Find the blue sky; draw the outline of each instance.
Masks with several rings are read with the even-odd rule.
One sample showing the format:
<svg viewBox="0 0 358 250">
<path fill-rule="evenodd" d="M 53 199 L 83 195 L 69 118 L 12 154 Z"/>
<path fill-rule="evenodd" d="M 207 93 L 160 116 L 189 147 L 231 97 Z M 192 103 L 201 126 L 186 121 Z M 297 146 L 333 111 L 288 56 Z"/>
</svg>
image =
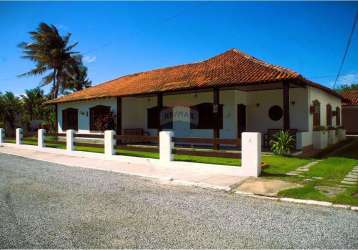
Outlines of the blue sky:
<svg viewBox="0 0 358 250">
<path fill-rule="evenodd" d="M 85 63 L 89 70 L 89 78 L 96 84 L 127 74 L 173 65 L 193 62 L 203 60 L 232 48 L 236 48 L 268 62 L 290 68 L 310 79 L 328 86 L 332 85 L 338 70 L 352 25 L 354 14 L 358 7 L 358 2 L 195 2 L 129 2 L 0 2 L 0 91 L 12 91 L 17 94 L 23 93 L 25 89 L 36 87 L 40 81 L 40 77 L 19 78 L 15 76 L 31 69 L 34 63 L 21 58 L 21 50 L 16 46 L 23 41 L 29 41 L 28 32 L 34 30 L 41 21 L 56 25 L 63 34 L 71 32 L 73 42 L 80 42 L 76 50 L 85 55 Z M 358 82 L 358 30 L 355 31 L 350 51 L 343 69 L 339 83 Z"/>
</svg>

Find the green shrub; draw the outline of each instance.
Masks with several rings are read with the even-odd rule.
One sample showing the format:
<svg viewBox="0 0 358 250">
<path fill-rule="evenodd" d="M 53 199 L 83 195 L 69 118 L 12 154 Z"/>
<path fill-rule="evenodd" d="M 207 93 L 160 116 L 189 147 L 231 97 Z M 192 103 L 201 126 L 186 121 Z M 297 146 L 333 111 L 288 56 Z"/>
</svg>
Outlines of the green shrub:
<svg viewBox="0 0 358 250">
<path fill-rule="evenodd" d="M 281 130 L 272 137 L 274 138 L 270 141 L 271 149 L 274 154 L 281 155 L 289 155 L 291 151 L 294 147 L 295 145 L 295 141 L 293 137 L 286 131 Z"/>
</svg>

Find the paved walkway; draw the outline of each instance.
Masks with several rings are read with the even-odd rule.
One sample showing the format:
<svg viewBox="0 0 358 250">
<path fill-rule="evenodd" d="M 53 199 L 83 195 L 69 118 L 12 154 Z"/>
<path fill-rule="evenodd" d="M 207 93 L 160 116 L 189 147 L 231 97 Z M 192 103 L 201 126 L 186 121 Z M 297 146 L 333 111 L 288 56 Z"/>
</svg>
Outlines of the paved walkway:
<svg viewBox="0 0 358 250">
<path fill-rule="evenodd" d="M 355 166 L 345 177 L 341 182 L 340 186 L 344 186 L 347 187 L 357 185 L 358 177 L 358 166 Z"/>
<path fill-rule="evenodd" d="M 314 161 L 307 164 L 303 166 L 299 167 L 295 170 L 289 172 L 285 175 L 298 176 L 303 176 L 301 175 L 305 172 L 308 172 L 311 167 L 319 163 L 322 160 L 316 160 L 318 161 Z"/>
<path fill-rule="evenodd" d="M 190 163 L 186 164 L 185 167 L 175 167 L 158 166 L 151 164 L 149 158 L 146 163 L 145 160 L 134 157 L 118 157 L 119 161 L 113 160 L 105 160 L 102 154 L 75 151 L 72 156 L 64 150 L 60 149 L 46 148 L 44 153 L 43 149 L 40 151 L 32 146 L 23 145 L 19 146 L 13 144 L 9 144 L 5 147 L 0 147 L 0 153 L 15 155 L 37 160 L 60 164 L 73 167 L 78 167 L 101 170 L 121 173 L 157 179 L 162 182 L 169 182 L 174 184 L 189 185 L 193 185 L 206 188 L 212 188 L 226 190 L 230 190 L 232 186 L 236 185 L 247 179 L 247 177 L 239 177 L 234 174 L 230 174 L 231 170 L 236 167 L 225 167 L 222 172 L 214 168 L 198 168 L 190 165 Z M 122 159 L 131 159 L 127 161 Z"/>
</svg>

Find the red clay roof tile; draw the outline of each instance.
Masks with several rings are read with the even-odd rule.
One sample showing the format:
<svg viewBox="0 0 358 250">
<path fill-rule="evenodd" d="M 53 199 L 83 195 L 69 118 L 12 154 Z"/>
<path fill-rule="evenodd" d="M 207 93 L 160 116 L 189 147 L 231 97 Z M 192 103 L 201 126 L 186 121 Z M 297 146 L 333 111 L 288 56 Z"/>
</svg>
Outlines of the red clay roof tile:
<svg viewBox="0 0 358 250">
<path fill-rule="evenodd" d="M 341 94 L 346 100 L 344 104 L 349 105 L 358 105 L 358 90 L 346 90 L 348 91 L 343 91 Z"/>
<path fill-rule="evenodd" d="M 139 73 L 123 76 L 83 90 L 49 101 L 48 104 L 84 100 L 105 97 L 124 96 L 153 93 L 168 91 L 216 87 L 247 85 L 293 79 L 304 81 L 309 85 L 316 87 L 321 87 L 326 91 L 333 91 L 320 85 L 311 82 L 305 79 L 299 74 L 289 69 L 267 63 L 246 54 L 235 49 L 231 49 L 223 53 L 208 59 L 201 62 L 181 65 L 157 69 Z"/>
</svg>

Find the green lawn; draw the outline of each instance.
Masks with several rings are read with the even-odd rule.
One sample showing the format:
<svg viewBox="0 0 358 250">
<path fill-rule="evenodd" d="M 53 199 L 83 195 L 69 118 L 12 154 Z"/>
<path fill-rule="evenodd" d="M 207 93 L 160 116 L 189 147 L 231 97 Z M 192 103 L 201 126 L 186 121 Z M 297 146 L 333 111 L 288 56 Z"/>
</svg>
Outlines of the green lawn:
<svg viewBox="0 0 358 250">
<path fill-rule="evenodd" d="M 294 170 L 303 165 L 307 164 L 313 160 L 311 159 L 305 159 L 294 157 L 288 157 L 273 155 L 265 155 L 267 156 L 263 156 L 262 161 L 267 164 L 268 164 L 268 167 L 265 167 L 262 171 L 263 176 L 272 176 L 272 177 L 285 175 L 288 172 Z"/>
<path fill-rule="evenodd" d="M 334 203 L 343 204 L 358 205 L 358 183 L 352 187 L 342 188 L 338 186 L 347 174 L 351 171 L 353 167 L 358 165 L 357 154 L 358 156 L 358 140 L 352 145 L 337 153 L 331 157 L 327 157 L 317 164 L 311 167 L 309 171 L 304 173 L 302 178 L 296 178 L 295 181 L 303 185 L 303 187 L 280 191 L 279 196 L 303 199 L 309 199 L 325 201 L 329 201 Z M 342 190 L 337 192 L 336 194 L 329 195 L 318 189 L 322 186 L 329 189 L 341 188 Z"/>
</svg>

